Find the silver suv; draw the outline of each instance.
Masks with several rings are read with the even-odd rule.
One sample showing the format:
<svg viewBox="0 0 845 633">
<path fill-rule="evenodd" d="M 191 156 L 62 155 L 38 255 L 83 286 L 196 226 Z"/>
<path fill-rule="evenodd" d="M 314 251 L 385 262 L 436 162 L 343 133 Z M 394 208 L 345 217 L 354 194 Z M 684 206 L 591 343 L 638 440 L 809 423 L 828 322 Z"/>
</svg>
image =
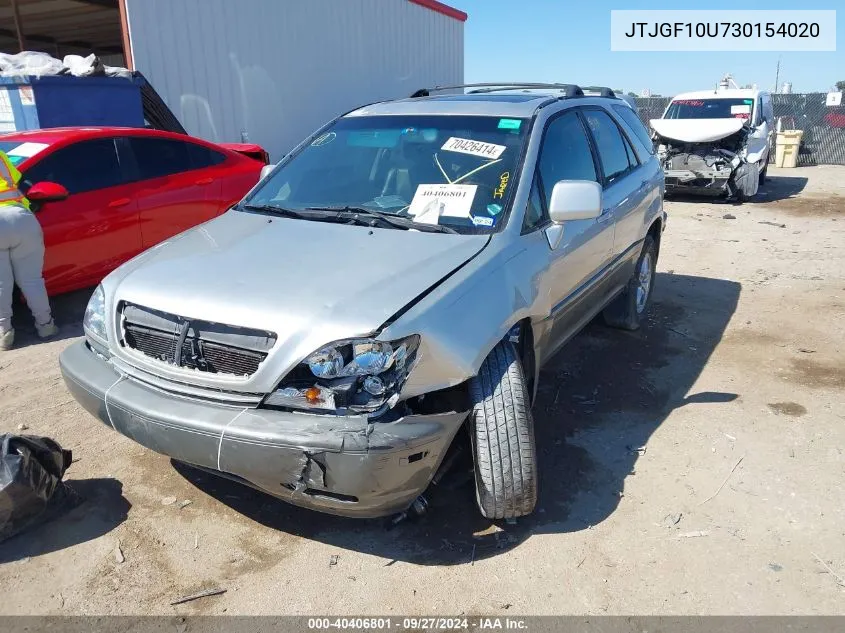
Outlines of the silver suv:
<svg viewBox="0 0 845 633">
<path fill-rule="evenodd" d="M 148 250 L 109 275 L 92 295 L 84 319 L 85 339 L 68 347 L 59 360 L 68 388 L 83 407 L 118 432 L 155 451 L 233 479 L 299 505 L 341 515 L 373 518 L 403 511 L 427 488 L 462 427 L 472 439 L 478 505 L 485 518 L 510 518 L 532 513 L 537 497 L 537 465 L 531 409 L 541 365 L 599 312 L 610 325 L 635 330 L 648 308 L 663 227 L 663 176 L 647 131 L 630 108 L 607 89 L 588 97 L 577 85 L 482 85 L 455 95 L 423 89 L 410 98 L 364 106 L 330 122 L 293 150 L 227 213 Z"/>
</svg>

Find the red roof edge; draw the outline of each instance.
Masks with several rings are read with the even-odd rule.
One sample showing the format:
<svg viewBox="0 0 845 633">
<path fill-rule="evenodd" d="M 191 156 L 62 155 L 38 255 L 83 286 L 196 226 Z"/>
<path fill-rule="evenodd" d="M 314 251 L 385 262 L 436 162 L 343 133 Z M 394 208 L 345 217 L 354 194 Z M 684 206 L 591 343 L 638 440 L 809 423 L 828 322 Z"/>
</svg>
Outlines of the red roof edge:
<svg viewBox="0 0 845 633">
<path fill-rule="evenodd" d="M 411 2 L 460 21 L 465 23 L 469 15 L 468 14 L 455 8 L 438 1 L 439 0 L 408 0 Z"/>
</svg>

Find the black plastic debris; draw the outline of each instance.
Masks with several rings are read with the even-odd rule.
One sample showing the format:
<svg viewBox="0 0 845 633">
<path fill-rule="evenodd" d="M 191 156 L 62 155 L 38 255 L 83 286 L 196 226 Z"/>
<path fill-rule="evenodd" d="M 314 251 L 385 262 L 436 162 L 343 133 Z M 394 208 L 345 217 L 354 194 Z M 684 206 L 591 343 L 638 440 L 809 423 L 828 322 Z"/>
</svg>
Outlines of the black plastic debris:
<svg viewBox="0 0 845 633">
<path fill-rule="evenodd" d="M 63 448 L 51 438 L 26 435 L 7 434 L 0 434 L 0 542 L 40 523 L 46 523 L 77 504 L 80 500 L 77 494 L 61 480 L 72 461 L 72 452 Z"/>
</svg>

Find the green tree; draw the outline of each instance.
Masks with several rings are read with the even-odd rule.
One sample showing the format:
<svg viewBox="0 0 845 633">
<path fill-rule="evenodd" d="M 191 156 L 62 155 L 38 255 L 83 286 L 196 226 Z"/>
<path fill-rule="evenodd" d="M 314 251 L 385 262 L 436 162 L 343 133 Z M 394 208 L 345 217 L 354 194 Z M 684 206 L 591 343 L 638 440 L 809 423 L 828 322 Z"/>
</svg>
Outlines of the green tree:
<svg viewBox="0 0 845 633">
<path fill-rule="evenodd" d="M 635 93 L 630 91 L 627 94 L 627 96 L 633 97 L 635 98 L 639 96 Z"/>
<path fill-rule="evenodd" d="M 836 86 L 837 90 L 841 91 L 845 91 L 845 80 L 841 80 L 843 81 L 838 81 L 836 82 Z"/>
</svg>

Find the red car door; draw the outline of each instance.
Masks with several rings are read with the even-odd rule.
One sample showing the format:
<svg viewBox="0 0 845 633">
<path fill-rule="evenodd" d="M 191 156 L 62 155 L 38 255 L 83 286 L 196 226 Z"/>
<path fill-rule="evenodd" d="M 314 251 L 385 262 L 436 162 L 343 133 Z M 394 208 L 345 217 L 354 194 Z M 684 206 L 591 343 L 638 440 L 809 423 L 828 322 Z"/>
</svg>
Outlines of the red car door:
<svg viewBox="0 0 845 633">
<path fill-rule="evenodd" d="M 197 143 L 188 143 L 194 169 L 201 169 L 201 180 L 212 178 L 218 186 L 206 189 L 209 196 L 208 201 L 213 217 L 224 212 L 248 191 L 249 187 L 242 184 L 244 171 L 242 166 L 258 162 L 230 153 L 225 153 L 211 147 Z"/>
<path fill-rule="evenodd" d="M 114 138 L 99 138 L 82 141 L 58 148 L 27 167 L 21 176 L 31 184 L 48 181 L 62 184 L 71 193 L 65 201 L 43 203 L 36 216 L 43 228 L 46 249 L 44 275 L 49 294 L 53 295 L 94 285 L 115 268 L 140 252 L 142 247 L 137 204 L 125 168 L 118 157 Z"/>
<path fill-rule="evenodd" d="M 165 137 L 145 136 L 126 136 L 125 140 L 134 158 L 138 191 L 138 209 L 142 244 L 145 249 L 218 215 L 221 186 L 220 178 L 210 169 L 196 168 L 197 156 L 190 142 Z"/>
</svg>

